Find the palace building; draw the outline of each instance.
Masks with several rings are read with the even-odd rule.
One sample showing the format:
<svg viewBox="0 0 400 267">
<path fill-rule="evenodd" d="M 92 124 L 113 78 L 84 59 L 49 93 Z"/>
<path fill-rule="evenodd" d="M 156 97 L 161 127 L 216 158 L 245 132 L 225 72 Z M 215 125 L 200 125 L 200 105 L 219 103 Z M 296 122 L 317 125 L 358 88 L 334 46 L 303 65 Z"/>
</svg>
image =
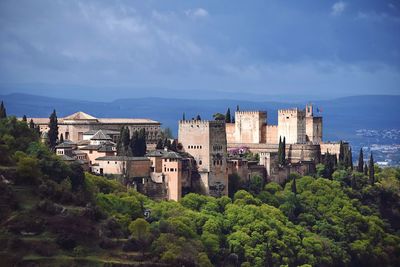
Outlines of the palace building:
<svg viewBox="0 0 400 267">
<path fill-rule="evenodd" d="M 125 126 L 129 128 L 131 135 L 134 132 L 144 128 L 146 133 L 146 138 L 148 146 L 155 147 L 158 138 L 160 134 L 160 129 L 161 123 L 150 119 L 128 118 L 97 118 L 86 113 L 82 112 L 77 112 L 63 118 L 58 118 L 59 134 L 62 134 L 65 140 L 70 140 L 74 142 L 78 142 L 84 140 L 89 140 L 93 134 L 94 134 L 99 130 L 104 130 L 116 143 L 121 127 Z M 49 118 L 29 118 L 28 121 L 32 119 L 35 125 L 37 125 L 42 133 L 49 131 Z"/>
</svg>

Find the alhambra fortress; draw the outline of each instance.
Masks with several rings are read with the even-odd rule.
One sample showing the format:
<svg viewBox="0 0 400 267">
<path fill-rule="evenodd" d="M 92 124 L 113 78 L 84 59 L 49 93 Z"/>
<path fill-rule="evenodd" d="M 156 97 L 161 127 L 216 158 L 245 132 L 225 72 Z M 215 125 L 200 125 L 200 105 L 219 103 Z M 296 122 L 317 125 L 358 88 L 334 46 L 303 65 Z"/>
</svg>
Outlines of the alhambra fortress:
<svg viewBox="0 0 400 267">
<path fill-rule="evenodd" d="M 323 142 L 323 121 L 321 116 L 316 116 L 312 105 L 308 104 L 304 109 L 284 109 L 278 111 L 278 125 L 269 125 L 266 111 L 235 111 L 235 123 L 226 123 L 220 120 L 180 120 L 177 143 L 179 144 L 177 151 L 156 148 L 157 141 L 162 136 L 161 123 L 150 119 L 96 118 L 83 112 L 78 112 L 58 120 L 59 134 L 63 136 L 64 141 L 56 146 L 56 153 L 66 161 L 78 161 L 87 171 L 99 175 L 123 178 L 127 185 L 155 199 L 179 200 L 186 193 L 195 192 L 219 197 L 228 194 L 230 176 L 240 177 L 240 182 L 245 183 L 254 175 L 259 175 L 267 181 L 282 183 L 293 173 L 303 175 L 315 173 L 317 164 L 321 162 L 327 153 L 340 157 L 340 142 Z M 116 144 L 119 138 L 121 127 L 128 127 L 131 133 L 144 129 L 146 134 L 147 152 L 144 157 L 117 156 Z M 45 141 L 49 122 L 49 118 L 32 118 L 33 122 L 38 126 Z M 285 139 L 285 164 L 279 164 L 279 141 Z M 244 157 L 245 154 L 252 154 L 253 158 Z M 341 145 L 349 147 L 348 142 Z"/>
</svg>

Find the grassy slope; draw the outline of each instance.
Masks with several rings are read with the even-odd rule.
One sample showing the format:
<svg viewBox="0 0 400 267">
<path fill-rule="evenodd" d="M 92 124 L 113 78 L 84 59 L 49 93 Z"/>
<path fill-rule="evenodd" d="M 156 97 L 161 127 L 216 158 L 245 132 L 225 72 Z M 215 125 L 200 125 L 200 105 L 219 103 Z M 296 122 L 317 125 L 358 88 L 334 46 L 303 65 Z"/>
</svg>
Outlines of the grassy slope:
<svg viewBox="0 0 400 267">
<path fill-rule="evenodd" d="M 36 206 L 41 199 L 34 192 L 32 186 L 21 186 L 7 185 L 12 189 L 13 197 L 19 205 L 17 210 L 7 212 L 2 214 L 3 218 L 0 229 L 0 255 L 2 266 L 12 266 L 16 264 L 21 266 L 58 266 L 155 266 L 149 261 L 142 261 L 140 253 L 136 252 L 123 252 L 121 248 L 124 240 L 113 240 L 119 244 L 118 248 L 104 250 L 99 247 L 100 240 L 96 233 L 98 232 L 100 223 L 89 220 L 79 214 L 83 207 L 71 206 L 63 206 L 67 209 L 63 214 L 49 215 L 37 210 Z M 70 230 L 73 235 L 76 230 L 81 239 L 77 242 L 82 252 L 62 250 L 56 243 L 57 232 L 64 228 Z M 28 232 L 34 232 L 32 226 L 38 218 L 45 227 L 33 234 Z M 0 204 L 7 205 L 3 199 L 0 199 Z M 71 221 L 71 217 L 75 222 L 75 226 Z"/>
</svg>

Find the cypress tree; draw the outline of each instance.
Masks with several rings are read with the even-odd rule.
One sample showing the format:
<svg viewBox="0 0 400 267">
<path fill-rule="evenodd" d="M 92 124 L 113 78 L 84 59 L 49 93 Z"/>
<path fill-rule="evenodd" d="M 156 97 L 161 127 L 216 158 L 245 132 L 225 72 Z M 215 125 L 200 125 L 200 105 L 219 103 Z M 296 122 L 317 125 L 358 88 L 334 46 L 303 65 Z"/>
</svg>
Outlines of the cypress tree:
<svg viewBox="0 0 400 267">
<path fill-rule="evenodd" d="M 48 140 L 48 145 L 53 151 L 57 143 L 59 133 L 58 132 L 58 121 L 57 117 L 56 112 L 54 109 L 53 111 L 49 118 L 50 119 L 49 123 Z"/>
<path fill-rule="evenodd" d="M 7 116 L 7 114 L 5 106 L 2 100 L 0 107 L 0 119 L 6 118 Z"/>
<path fill-rule="evenodd" d="M 339 154 L 339 163 L 342 164 L 344 163 L 344 158 L 345 154 L 344 156 L 345 153 L 343 143 L 343 141 L 340 141 Z"/>
<path fill-rule="evenodd" d="M 278 151 L 278 164 L 281 165 L 282 165 L 282 160 L 281 162 L 282 156 L 282 141 L 280 136 L 279 140 Z"/>
<path fill-rule="evenodd" d="M 131 139 L 129 141 L 129 151 L 127 155 L 128 156 L 140 156 L 141 154 L 141 148 L 139 142 L 140 144 L 139 135 L 139 134 L 136 130 L 132 135 Z"/>
<path fill-rule="evenodd" d="M 364 170 L 363 171 L 365 176 L 368 176 L 368 167 L 367 163 L 365 163 L 364 168 Z"/>
<path fill-rule="evenodd" d="M 176 140 L 173 140 L 172 144 L 171 142 L 171 150 L 177 152 L 178 148 L 177 150 L 177 144 Z"/>
<path fill-rule="evenodd" d="M 239 105 L 237 105 L 236 110 L 237 111 L 241 110 L 239 109 Z"/>
<path fill-rule="evenodd" d="M 145 155 L 147 150 L 146 139 L 146 133 L 144 128 L 143 128 L 138 132 L 137 139 L 137 150 L 136 156 L 143 156 Z"/>
<path fill-rule="evenodd" d="M 292 192 L 296 195 L 297 193 L 296 178 L 295 174 L 294 176 L 293 174 L 293 179 L 291 187 Z"/>
<path fill-rule="evenodd" d="M 369 179 L 371 184 L 374 184 L 375 183 L 374 168 L 374 161 L 373 156 L 371 151 L 371 153 L 369 163 Z"/>
<path fill-rule="evenodd" d="M 227 123 L 231 123 L 231 115 L 230 108 L 228 108 L 225 116 L 225 122 Z"/>
<path fill-rule="evenodd" d="M 23 120 L 25 122 L 27 122 L 27 118 L 26 115 L 23 115 L 22 121 Z"/>
<path fill-rule="evenodd" d="M 123 154 L 122 139 L 122 137 L 124 133 L 124 127 L 121 127 L 120 132 L 119 138 L 118 138 L 116 147 L 117 153 L 118 156 L 122 156 Z"/>
<path fill-rule="evenodd" d="M 353 169 L 353 162 L 352 155 L 352 151 L 351 146 L 348 153 L 349 166 L 351 169 L 352 171 Z"/>
<path fill-rule="evenodd" d="M 182 120 L 186 120 L 185 115 L 185 113 L 183 113 L 182 118 Z"/>
<path fill-rule="evenodd" d="M 130 132 L 128 127 L 124 127 L 122 132 L 121 139 L 121 151 L 120 155 L 123 156 L 130 156 L 132 155 L 130 147 L 131 143 L 130 142 Z"/>
<path fill-rule="evenodd" d="M 324 161 L 325 168 L 324 175 L 325 173 L 325 178 L 327 178 L 331 179 L 332 177 L 333 171 L 334 173 L 334 168 L 336 156 L 335 154 L 331 156 L 328 150 L 325 155 L 325 163 Z"/>
<path fill-rule="evenodd" d="M 235 123 L 235 117 L 236 116 L 232 115 L 231 120 L 232 123 Z"/>
<path fill-rule="evenodd" d="M 361 173 L 363 172 L 364 161 L 363 156 L 363 152 L 362 147 L 360 150 L 358 162 L 358 166 L 357 171 Z"/>
<path fill-rule="evenodd" d="M 58 142 L 63 143 L 64 142 L 64 138 L 62 132 L 60 135 L 60 140 L 59 138 L 60 141 Z"/>
<path fill-rule="evenodd" d="M 167 138 L 164 139 L 163 147 L 168 149 L 169 151 L 171 148 L 171 141 Z"/>
<path fill-rule="evenodd" d="M 163 148 L 163 143 L 162 139 L 158 139 L 156 147 L 156 149 L 163 149 L 164 147 Z"/>
<path fill-rule="evenodd" d="M 30 129 L 34 129 L 35 127 L 35 125 L 32 119 L 31 119 L 29 123 L 29 127 Z"/>
<path fill-rule="evenodd" d="M 355 174 L 353 174 L 351 180 L 351 188 L 354 189 L 356 188 L 356 181 Z"/>
<path fill-rule="evenodd" d="M 199 114 L 196 116 L 196 120 L 201 120 L 201 116 Z"/>
<path fill-rule="evenodd" d="M 285 165 L 286 163 L 286 139 L 284 136 L 282 144 L 282 164 Z"/>
</svg>

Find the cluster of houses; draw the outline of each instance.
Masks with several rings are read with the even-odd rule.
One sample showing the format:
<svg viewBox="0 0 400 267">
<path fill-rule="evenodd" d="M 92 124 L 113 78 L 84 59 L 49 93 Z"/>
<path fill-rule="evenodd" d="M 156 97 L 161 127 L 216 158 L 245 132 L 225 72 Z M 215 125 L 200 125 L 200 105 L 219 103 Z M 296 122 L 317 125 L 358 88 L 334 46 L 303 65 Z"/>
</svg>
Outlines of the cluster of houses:
<svg viewBox="0 0 400 267">
<path fill-rule="evenodd" d="M 156 199 L 178 200 L 189 191 L 218 197 L 227 194 L 231 175 L 241 178 L 240 183 L 247 183 L 254 175 L 258 175 L 269 181 L 283 182 L 292 173 L 307 174 L 315 172 L 315 166 L 319 163 L 324 153 L 339 154 L 339 143 L 322 143 L 322 117 L 313 117 L 312 106 L 307 106 L 305 110 L 296 109 L 278 111 L 278 125 L 267 125 L 267 112 L 257 111 L 236 111 L 236 123 L 225 123 L 225 121 L 187 120 L 179 120 L 179 131 L 178 135 L 179 151 L 172 151 L 167 148 L 156 149 L 157 140 L 161 137 L 160 123 L 149 119 L 99 119 L 82 112 L 78 112 L 59 120 L 60 132 L 68 138 L 56 146 L 56 154 L 66 161 L 79 161 L 86 171 L 99 175 L 122 178 L 126 185 L 135 188 L 140 192 Z M 143 157 L 117 156 L 117 144 L 121 127 L 128 127 L 133 132 L 144 128 L 146 132 L 147 152 Z M 281 166 L 278 161 L 279 138 L 287 140 L 285 148 L 287 165 Z M 33 122 L 39 125 L 44 135 L 47 131 L 48 119 L 40 118 L 32 118 Z M 248 159 L 242 155 L 250 152 L 258 156 Z"/>
</svg>

